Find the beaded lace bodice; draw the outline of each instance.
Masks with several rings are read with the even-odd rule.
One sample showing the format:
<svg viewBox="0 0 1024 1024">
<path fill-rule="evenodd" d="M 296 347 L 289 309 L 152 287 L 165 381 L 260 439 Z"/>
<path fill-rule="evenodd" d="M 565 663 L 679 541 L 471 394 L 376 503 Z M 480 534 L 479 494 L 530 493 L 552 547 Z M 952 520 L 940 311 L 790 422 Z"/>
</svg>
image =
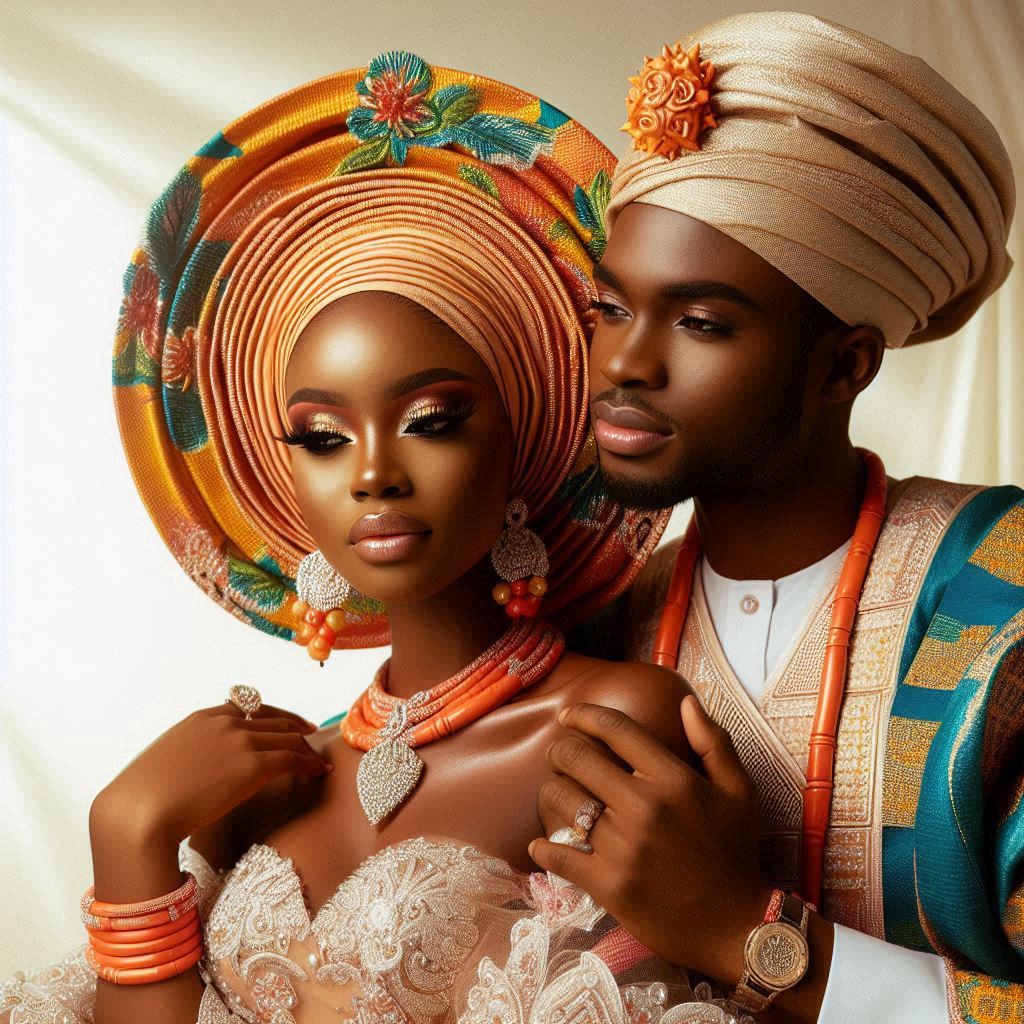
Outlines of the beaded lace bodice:
<svg viewBox="0 0 1024 1024">
<path fill-rule="evenodd" d="M 254 844 L 230 871 L 219 873 L 185 843 L 179 860 L 199 880 L 206 944 L 205 991 L 199 1015 L 200 1024 L 241 1020 L 258 1024 L 323 1024 L 342 1020 L 367 1024 L 441 1024 L 512 1024 L 558 1020 L 614 1024 L 723 1024 L 733 1019 L 709 1001 L 698 1001 L 679 971 L 654 957 L 623 957 L 615 939 L 615 924 L 582 891 L 547 873 L 522 874 L 503 861 L 458 841 L 415 838 L 391 846 L 370 857 L 311 915 L 304 899 L 301 880 L 291 861 L 266 844 Z M 52 968 L 17 974 L 0 988 L 0 1024 L 90 1024 L 96 983 L 78 949 Z M 706 986 L 698 986 L 698 996 L 710 1000 Z"/>
</svg>

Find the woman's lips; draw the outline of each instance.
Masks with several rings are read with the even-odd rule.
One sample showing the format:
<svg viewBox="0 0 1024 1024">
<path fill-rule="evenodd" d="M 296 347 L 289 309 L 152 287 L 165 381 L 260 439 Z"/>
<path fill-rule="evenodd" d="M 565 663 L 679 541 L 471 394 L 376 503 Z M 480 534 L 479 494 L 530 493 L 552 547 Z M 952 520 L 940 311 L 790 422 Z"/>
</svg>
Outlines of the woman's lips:
<svg viewBox="0 0 1024 1024">
<path fill-rule="evenodd" d="M 601 449 L 614 454 L 630 457 L 646 454 L 667 444 L 673 436 L 672 430 L 651 416 L 631 407 L 615 407 L 604 401 L 595 403 L 592 411 L 595 435 Z"/>
<path fill-rule="evenodd" d="M 425 540 L 430 531 L 425 524 L 411 516 L 394 510 L 364 516 L 355 523 L 350 530 L 349 539 L 359 557 L 372 565 L 398 561 L 406 557 Z"/>
</svg>

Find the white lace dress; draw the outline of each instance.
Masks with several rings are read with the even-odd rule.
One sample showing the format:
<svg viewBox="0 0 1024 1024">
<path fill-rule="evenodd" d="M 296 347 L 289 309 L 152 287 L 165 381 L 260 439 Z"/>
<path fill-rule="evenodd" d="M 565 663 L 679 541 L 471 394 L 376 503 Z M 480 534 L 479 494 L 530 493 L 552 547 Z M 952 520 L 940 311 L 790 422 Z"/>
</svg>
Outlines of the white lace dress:
<svg viewBox="0 0 1024 1024">
<path fill-rule="evenodd" d="M 457 841 L 420 838 L 400 842 L 368 858 L 311 917 L 294 864 L 270 846 L 255 843 L 229 872 L 218 873 L 184 842 L 179 861 L 199 882 L 207 952 L 200 971 L 206 984 L 197 1024 L 331 1024 L 343 1020 L 367 1024 L 550 1024 L 731 1024 L 733 1019 L 700 984 L 695 995 L 680 972 L 642 949 L 580 890 L 549 873 L 522 874 L 503 861 Z M 0 987 L 0 1024 L 92 1024 L 97 980 L 84 959 L 84 945 L 47 969 L 18 972 Z"/>
</svg>

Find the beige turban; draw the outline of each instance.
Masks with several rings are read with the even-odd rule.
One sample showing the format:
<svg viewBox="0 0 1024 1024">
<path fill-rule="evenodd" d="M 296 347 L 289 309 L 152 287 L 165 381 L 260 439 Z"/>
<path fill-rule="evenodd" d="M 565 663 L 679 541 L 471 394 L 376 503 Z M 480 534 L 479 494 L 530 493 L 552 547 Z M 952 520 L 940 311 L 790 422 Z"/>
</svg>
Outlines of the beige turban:
<svg viewBox="0 0 1024 1024">
<path fill-rule="evenodd" d="M 609 230 L 622 207 L 636 200 L 683 213 L 721 230 L 772 264 L 846 323 L 878 326 L 890 347 L 942 337 L 958 329 L 1004 280 L 1012 264 L 1004 246 L 1015 200 L 1012 168 L 998 134 L 983 114 L 925 62 L 840 25 L 798 12 L 740 14 L 713 23 L 693 34 L 684 46 L 700 43 L 700 57 L 713 63 L 712 106 L 719 126 L 706 129 L 697 152 L 685 150 L 675 159 L 632 150 L 617 165 L 607 215 Z"/>
</svg>

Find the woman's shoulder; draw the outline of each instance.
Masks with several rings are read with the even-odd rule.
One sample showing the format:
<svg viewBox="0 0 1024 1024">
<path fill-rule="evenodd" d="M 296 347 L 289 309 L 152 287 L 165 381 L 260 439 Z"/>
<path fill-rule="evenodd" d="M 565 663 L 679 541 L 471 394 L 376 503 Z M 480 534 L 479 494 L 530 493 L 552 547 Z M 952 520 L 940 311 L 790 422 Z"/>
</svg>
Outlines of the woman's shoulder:
<svg viewBox="0 0 1024 1024">
<path fill-rule="evenodd" d="M 684 697 L 693 691 L 677 672 L 646 662 L 612 662 L 570 652 L 566 657 L 566 670 L 572 674 L 563 690 L 565 704 L 588 703 L 611 708 L 624 713 L 650 732 L 663 743 L 676 751 L 684 749 L 685 743 L 680 714 L 680 705 Z"/>
</svg>

